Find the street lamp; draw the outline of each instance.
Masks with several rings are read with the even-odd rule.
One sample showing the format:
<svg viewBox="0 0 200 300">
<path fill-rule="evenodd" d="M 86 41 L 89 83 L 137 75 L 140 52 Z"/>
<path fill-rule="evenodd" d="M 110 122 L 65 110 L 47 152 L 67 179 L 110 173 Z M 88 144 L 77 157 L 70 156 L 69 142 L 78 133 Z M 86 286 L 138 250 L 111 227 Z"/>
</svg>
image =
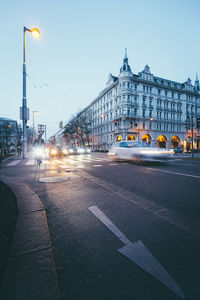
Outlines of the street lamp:
<svg viewBox="0 0 200 300">
<path fill-rule="evenodd" d="M 34 38 L 39 38 L 40 36 L 40 32 L 37 28 L 29 29 L 25 27 L 24 28 L 23 49 L 23 92 L 22 107 L 20 110 L 20 118 L 22 119 L 23 123 L 23 159 L 26 158 L 27 150 L 27 121 L 29 118 L 29 111 L 27 107 L 26 92 L 26 31 L 32 32 L 31 33 Z"/>
<path fill-rule="evenodd" d="M 33 112 L 33 139 L 35 136 L 35 132 L 34 119 L 34 115 L 39 113 L 40 112 L 36 110 L 34 111 Z"/>
</svg>

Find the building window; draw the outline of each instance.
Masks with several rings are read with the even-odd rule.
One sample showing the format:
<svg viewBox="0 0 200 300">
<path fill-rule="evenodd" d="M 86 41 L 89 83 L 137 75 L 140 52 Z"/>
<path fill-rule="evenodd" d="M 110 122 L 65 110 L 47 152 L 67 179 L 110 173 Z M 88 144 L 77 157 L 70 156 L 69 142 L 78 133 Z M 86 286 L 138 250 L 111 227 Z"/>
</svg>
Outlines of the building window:
<svg viewBox="0 0 200 300">
<path fill-rule="evenodd" d="M 134 85 L 135 89 L 136 91 L 137 89 L 137 84 Z"/>
<path fill-rule="evenodd" d="M 149 114 L 150 119 L 152 116 L 152 111 L 150 109 Z"/>
<path fill-rule="evenodd" d="M 145 129 L 145 122 L 143 122 L 143 129 Z"/>
<path fill-rule="evenodd" d="M 152 128 L 152 123 L 150 121 L 149 126 L 150 131 Z"/>
<path fill-rule="evenodd" d="M 137 108 L 134 108 L 134 116 L 138 115 L 137 114 Z"/>
<path fill-rule="evenodd" d="M 143 117 L 145 117 L 145 109 L 143 109 Z"/>
</svg>

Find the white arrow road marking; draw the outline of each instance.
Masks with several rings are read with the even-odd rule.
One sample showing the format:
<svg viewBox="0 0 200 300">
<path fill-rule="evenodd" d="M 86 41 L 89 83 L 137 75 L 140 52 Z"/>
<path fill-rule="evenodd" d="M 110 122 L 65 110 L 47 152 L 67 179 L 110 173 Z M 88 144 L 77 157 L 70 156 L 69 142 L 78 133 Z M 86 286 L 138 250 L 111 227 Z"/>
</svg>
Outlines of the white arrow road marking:
<svg viewBox="0 0 200 300">
<path fill-rule="evenodd" d="M 150 252 L 141 241 L 137 241 L 133 244 L 114 224 L 97 206 L 92 206 L 88 208 L 106 227 L 112 231 L 114 235 L 118 237 L 126 246 L 123 247 L 117 250 L 124 255 L 129 259 L 136 264 L 145 271 L 154 277 L 161 282 L 176 294 L 182 298 L 186 298 L 184 294 L 177 284 L 169 274 L 162 266 L 153 256 Z"/>
<path fill-rule="evenodd" d="M 169 274 L 162 266 L 157 260 L 150 252 L 141 241 L 137 241 L 121 248 L 117 250 L 124 255 L 129 259 L 136 264 L 145 271 L 150 274 L 169 288 L 169 289 L 182 298 L 186 298 L 184 294 L 177 284 Z"/>
<path fill-rule="evenodd" d="M 183 176 L 196 178 L 200 179 L 200 176 L 188 174 L 183 173 L 179 173 L 170 171 L 163 170 L 151 168 L 147 168 L 147 169 L 160 172 L 174 174 L 175 175 L 179 175 Z"/>
<path fill-rule="evenodd" d="M 6 165 L 7 166 L 14 166 L 18 164 L 21 160 L 15 160 Z"/>
<path fill-rule="evenodd" d="M 99 220 L 113 232 L 113 234 L 117 236 L 125 245 L 129 243 L 131 243 L 126 237 L 112 222 L 98 207 L 94 206 L 88 208 Z"/>
</svg>

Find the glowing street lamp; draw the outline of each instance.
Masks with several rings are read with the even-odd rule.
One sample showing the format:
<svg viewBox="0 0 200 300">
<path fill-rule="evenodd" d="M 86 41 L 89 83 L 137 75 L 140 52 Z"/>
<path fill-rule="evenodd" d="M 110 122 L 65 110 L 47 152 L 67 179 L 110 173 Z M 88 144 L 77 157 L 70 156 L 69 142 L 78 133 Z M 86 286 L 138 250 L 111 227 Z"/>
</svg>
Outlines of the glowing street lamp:
<svg viewBox="0 0 200 300">
<path fill-rule="evenodd" d="M 34 38 L 39 38 L 40 36 L 40 32 L 37 28 L 29 29 L 25 27 L 24 26 L 24 30 L 23 49 L 23 93 L 22 106 L 20 109 L 20 118 L 22 119 L 23 123 L 23 159 L 26 158 L 27 150 L 27 121 L 29 118 L 29 109 L 27 108 L 26 91 L 26 31 L 32 32 L 31 33 Z"/>
<path fill-rule="evenodd" d="M 31 31 L 32 36 L 37 39 L 40 38 L 40 32 L 37 28 L 33 28 Z"/>
</svg>

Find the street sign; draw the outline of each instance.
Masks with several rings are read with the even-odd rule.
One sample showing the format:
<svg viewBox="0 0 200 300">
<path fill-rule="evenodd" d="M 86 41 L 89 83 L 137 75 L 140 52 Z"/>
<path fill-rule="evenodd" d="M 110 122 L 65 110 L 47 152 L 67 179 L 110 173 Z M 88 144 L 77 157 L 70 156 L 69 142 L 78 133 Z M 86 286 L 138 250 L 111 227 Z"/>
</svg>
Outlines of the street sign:
<svg viewBox="0 0 200 300">
<path fill-rule="evenodd" d="M 20 120 L 29 120 L 29 108 L 26 107 L 22 108 L 24 107 L 20 107 Z"/>
</svg>

